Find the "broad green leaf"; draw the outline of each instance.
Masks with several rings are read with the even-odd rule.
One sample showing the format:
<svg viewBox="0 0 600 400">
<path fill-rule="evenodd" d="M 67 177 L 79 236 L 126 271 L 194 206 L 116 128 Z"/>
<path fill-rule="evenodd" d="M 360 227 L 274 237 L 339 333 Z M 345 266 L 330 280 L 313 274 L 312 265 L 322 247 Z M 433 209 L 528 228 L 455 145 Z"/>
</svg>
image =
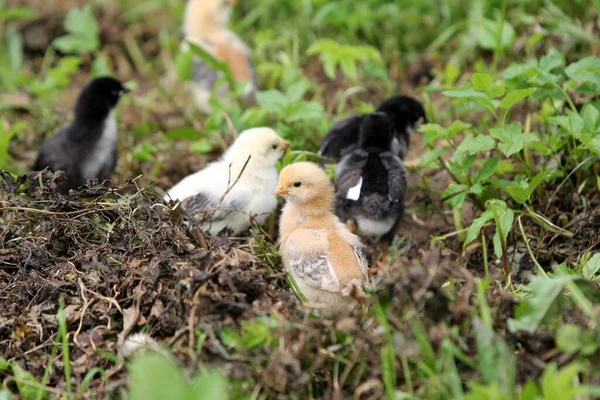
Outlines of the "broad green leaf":
<svg viewBox="0 0 600 400">
<path fill-rule="evenodd" d="M 324 107 L 318 102 L 313 101 L 309 102 L 300 102 L 295 104 L 291 111 L 286 113 L 285 121 L 289 122 L 304 121 L 314 120 L 318 120 L 323 118 L 325 111 Z"/>
<path fill-rule="evenodd" d="M 499 156 L 494 156 L 486 161 L 480 171 L 479 170 L 475 179 L 476 182 L 481 182 L 491 177 L 495 171 L 498 164 L 499 164 L 500 158 Z"/>
<path fill-rule="evenodd" d="M 493 237 L 494 251 L 497 258 L 502 258 L 503 250 L 501 243 L 501 239 L 506 242 L 509 233 L 510 233 L 514 219 L 514 212 L 509 208 L 507 208 L 506 203 L 500 200 L 493 200 L 488 203 L 498 220 L 496 228 L 496 232 Z"/>
<path fill-rule="evenodd" d="M 528 294 L 519 304 L 515 310 L 515 318 L 508 319 L 508 327 L 511 332 L 515 332 L 521 330 L 529 332 L 534 332 L 548 315 L 555 301 L 562 291 L 565 283 L 565 279 L 571 279 L 568 277 L 557 277 L 549 278 L 533 275 L 531 275 L 529 284 L 524 288 Z"/>
<path fill-rule="evenodd" d="M 177 128 L 166 132 L 164 136 L 172 140 L 193 140 L 198 138 L 202 136 L 201 132 L 193 128 L 185 127 Z"/>
<path fill-rule="evenodd" d="M 432 168 L 436 166 L 436 162 L 440 159 L 442 155 L 448 153 L 449 149 L 447 148 L 437 148 L 423 154 L 420 159 L 420 166 L 425 167 Z"/>
<path fill-rule="evenodd" d="M 444 199 L 444 202 L 454 207 L 461 207 L 463 204 L 467 194 L 469 187 L 465 185 L 461 184 L 457 184 L 451 186 L 442 193 L 441 198 Z"/>
<path fill-rule="evenodd" d="M 487 327 L 479 318 L 474 318 L 473 323 L 473 328 L 475 332 L 476 343 L 478 364 L 478 369 L 482 375 L 485 382 L 489 384 L 495 383 L 499 384 L 499 390 L 506 395 L 504 398 L 508 398 L 513 392 L 515 384 L 516 372 L 515 364 L 516 358 L 513 350 L 511 350 L 503 339 L 492 330 Z"/>
<path fill-rule="evenodd" d="M 65 20 L 65 29 L 69 34 L 58 38 L 52 43 L 56 48 L 66 53 L 75 53 L 80 54 L 93 52 L 98 49 L 100 44 L 99 39 L 99 28 L 96 20 L 94 16 L 90 5 L 87 5 L 82 8 L 74 8 L 70 9 Z"/>
<path fill-rule="evenodd" d="M 533 134 L 521 132 L 521 127 L 519 123 L 515 122 L 509 124 L 495 127 L 490 129 L 491 136 L 497 139 L 501 142 L 497 147 L 508 157 L 522 150 L 525 144 L 534 142 L 538 140 L 537 136 Z"/>
<path fill-rule="evenodd" d="M 109 61 L 105 54 L 99 51 L 98 55 L 92 64 L 91 76 L 95 77 L 106 76 L 113 76 L 113 71 Z"/>
<path fill-rule="evenodd" d="M 502 81 L 498 81 L 493 84 L 491 88 L 489 89 L 488 94 L 490 98 L 497 98 L 503 96 L 506 92 L 506 87 Z"/>
<path fill-rule="evenodd" d="M 157 150 L 156 146 L 149 142 L 143 142 L 137 144 L 132 151 L 132 155 L 135 160 L 143 162 L 149 162 L 155 160 L 155 154 Z"/>
<path fill-rule="evenodd" d="M 227 379 L 223 374 L 216 370 L 207 370 L 205 371 L 201 371 L 199 375 L 193 380 L 190 392 L 186 400 L 206 399 L 217 400 L 226 400 L 230 399 Z"/>
<path fill-rule="evenodd" d="M 579 326 L 571 324 L 566 324 L 559 327 L 556 333 L 556 342 L 557 346 L 561 351 L 568 352 L 574 352 L 579 350 L 582 346 L 580 338 L 582 333 L 582 329 Z"/>
<path fill-rule="evenodd" d="M 479 26 L 479 30 L 477 34 L 477 41 L 480 47 L 489 50 L 496 50 L 499 44 L 504 50 L 508 50 L 512 45 L 516 37 L 515 31 L 511 24 L 507 21 L 504 21 L 500 26 L 500 32 L 498 32 L 499 23 L 489 19 L 485 19 Z M 501 41 L 498 44 L 498 35 Z"/>
<path fill-rule="evenodd" d="M 587 261 L 583 268 L 582 275 L 587 279 L 592 279 L 597 274 L 600 269 L 600 253 L 596 253 Z"/>
<path fill-rule="evenodd" d="M 287 106 L 288 102 L 287 98 L 280 92 L 276 90 L 270 90 L 266 91 L 263 91 L 256 93 L 256 99 L 261 108 L 266 109 L 269 113 L 273 113 L 277 115 L 283 115 L 284 108 Z"/>
<path fill-rule="evenodd" d="M 555 363 L 551 363 L 545 370 L 540 380 L 540 385 L 542 389 L 543 397 L 546 400 L 552 400 L 573 399 L 578 398 L 581 393 L 582 395 L 582 388 L 579 387 L 577 376 L 581 372 L 582 368 L 578 363 L 573 363 L 558 370 Z"/>
<path fill-rule="evenodd" d="M 464 244 L 464 248 L 465 247 L 472 242 L 478 237 L 481 230 L 483 226 L 488 222 L 493 219 L 493 214 L 491 210 L 487 210 L 482 213 L 479 217 L 474 220 L 468 230 Z"/>
<path fill-rule="evenodd" d="M 194 142 L 190 145 L 190 151 L 194 153 L 199 153 L 203 154 L 211 152 L 213 149 L 213 147 L 205 137 L 201 139 Z"/>
<path fill-rule="evenodd" d="M 529 88 L 523 89 L 513 90 L 509 91 L 503 99 L 499 102 L 499 107 L 508 111 L 516 104 L 528 97 L 532 94 L 538 89 L 535 88 Z"/>
<path fill-rule="evenodd" d="M 441 126 L 441 125 L 433 123 L 429 123 L 420 126 L 419 131 L 423 133 L 423 138 L 422 143 L 424 147 L 435 142 L 437 139 L 446 137 L 447 128 Z"/>
<path fill-rule="evenodd" d="M 151 400 L 180 399 L 184 400 L 189 398 L 189 385 L 184 376 L 182 371 L 175 363 L 164 356 L 153 352 L 145 352 L 136 356 L 131 363 L 129 367 L 129 378 L 130 400 Z"/>
<path fill-rule="evenodd" d="M 180 51 L 177 55 L 175 61 L 175 71 L 178 77 L 182 81 L 188 81 L 192 80 L 193 76 L 193 53 L 190 51 Z"/>
<path fill-rule="evenodd" d="M 563 53 L 553 48 L 549 50 L 548 54 L 545 55 L 540 59 L 539 66 L 542 70 L 549 72 L 557 68 L 561 68 L 565 66 L 565 57 Z"/>
<path fill-rule="evenodd" d="M 483 135 L 478 136 L 465 138 L 461 144 L 457 148 L 456 152 L 465 152 L 469 154 L 473 154 L 493 149 L 495 146 L 495 141 L 492 137 Z"/>
<path fill-rule="evenodd" d="M 582 112 L 583 125 L 583 129 L 588 133 L 592 134 L 596 134 L 598 131 L 600 119 L 600 113 L 592 103 L 588 103 L 584 108 Z"/>
<path fill-rule="evenodd" d="M 524 180 L 517 180 L 508 185 L 504 187 L 504 190 L 516 201 L 522 204 L 524 204 L 528 201 L 535 190 L 547 176 L 548 173 L 546 171 L 542 171 L 533 178 L 528 182 Z"/>
<path fill-rule="evenodd" d="M 306 93 L 310 87 L 310 83 L 305 80 L 300 80 L 294 83 L 287 88 L 286 93 L 289 102 L 296 102 L 301 101 Z"/>
<path fill-rule="evenodd" d="M 448 137 L 453 137 L 462 132 L 472 127 L 472 124 L 463 122 L 464 121 L 459 120 L 455 120 L 452 124 L 448 129 Z"/>
<path fill-rule="evenodd" d="M 441 93 L 447 96 L 457 98 L 461 98 L 473 101 L 480 104 L 489 110 L 494 112 L 495 108 L 491 101 L 486 93 L 481 92 L 473 90 L 449 90 Z"/>
<path fill-rule="evenodd" d="M 472 85 L 474 89 L 483 92 L 487 92 L 492 87 L 493 79 L 491 75 L 484 73 L 475 73 L 472 77 Z"/>
<path fill-rule="evenodd" d="M 593 56 L 589 56 L 571 64 L 565 69 L 565 73 L 573 80 L 576 81 L 597 84 L 595 85 L 600 85 L 600 58 Z"/>
<path fill-rule="evenodd" d="M 484 93 L 480 91 L 472 90 L 450 90 L 446 91 L 443 91 L 442 94 L 443 94 L 450 97 L 461 98 L 474 98 L 487 99 L 487 95 Z"/>
</svg>

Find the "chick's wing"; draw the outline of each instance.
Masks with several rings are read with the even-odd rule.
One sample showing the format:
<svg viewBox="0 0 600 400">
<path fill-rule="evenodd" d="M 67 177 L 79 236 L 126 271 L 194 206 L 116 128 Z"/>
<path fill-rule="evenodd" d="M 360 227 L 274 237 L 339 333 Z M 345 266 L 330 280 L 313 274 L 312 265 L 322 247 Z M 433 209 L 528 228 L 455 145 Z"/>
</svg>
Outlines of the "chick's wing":
<svg viewBox="0 0 600 400">
<path fill-rule="evenodd" d="M 283 251 L 284 255 L 287 259 L 289 266 L 297 277 L 312 288 L 334 292 L 338 292 L 341 286 L 337 276 L 329 260 L 327 249 L 327 236 L 325 230 L 311 229 L 296 229 L 289 237 L 286 241 Z"/>
<path fill-rule="evenodd" d="M 397 155 L 390 152 L 385 152 L 380 154 L 381 161 L 388 173 L 388 191 L 389 197 L 392 202 L 397 202 L 403 199 L 406 188 L 406 174 L 404 165 Z"/>
</svg>

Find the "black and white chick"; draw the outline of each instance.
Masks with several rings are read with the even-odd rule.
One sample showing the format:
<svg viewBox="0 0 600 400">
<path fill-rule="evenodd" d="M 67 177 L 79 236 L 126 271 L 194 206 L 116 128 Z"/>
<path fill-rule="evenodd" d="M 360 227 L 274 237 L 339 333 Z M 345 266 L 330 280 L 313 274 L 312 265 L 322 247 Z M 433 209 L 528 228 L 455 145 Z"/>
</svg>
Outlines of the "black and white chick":
<svg viewBox="0 0 600 400">
<path fill-rule="evenodd" d="M 407 96 L 400 95 L 388 99 L 377 108 L 376 112 L 381 112 L 386 114 L 391 120 L 394 128 L 392 146 L 391 151 L 402 159 L 406 157 L 410 142 L 410 134 L 417 128 L 420 122 L 427 122 L 425 111 L 422 104 L 417 100 Z M 325 157 L 333 159 L 337 162 L 345 155 L 359 148 L 360 132 L 360 127 L 369 114 L 363 114 L 350 117 L 337 122 L 334 126 L 322 140 L 319 150 L 319 154 Z"/>
<path fill-rule="evenodd" d="M 70 189 L 77 189 L 91 179 L 96 179 L 100 181 L 109 180 L 116 166 L 118 155 L 117 150 L 118 134 L 117 123 L 115 117 L 115 109 L 122 96 L 129 91 L 120 81 L 110 77 L 100 77 L 89 82 L 82 90 L 76 102 L 74 121 L 61 130 L 54 136 L 46 139 L 41 148 L 34 166 L 35 171 L 42 170 L 47 167 L 53 171 L 63 170 L 65 174 L 65 181 L 57 190 L 66 195 Z"/>
<path fill-rule="evenodd" d="M 384 257 L 404 213 L 404 196 L 406 188 L 406 174 L 402 159 L 392 150 L 394 135 L 394 128 L 390 119 L 385 113 L 376 112 L 366 116 L 359 130 L 358 148 L 342 158 L 336 167 L 336 184 L 335 205 L 336 213 L 342 222 L 346 224 L 351 231 L 372 242 L 379 243 Z"/>
</svg>

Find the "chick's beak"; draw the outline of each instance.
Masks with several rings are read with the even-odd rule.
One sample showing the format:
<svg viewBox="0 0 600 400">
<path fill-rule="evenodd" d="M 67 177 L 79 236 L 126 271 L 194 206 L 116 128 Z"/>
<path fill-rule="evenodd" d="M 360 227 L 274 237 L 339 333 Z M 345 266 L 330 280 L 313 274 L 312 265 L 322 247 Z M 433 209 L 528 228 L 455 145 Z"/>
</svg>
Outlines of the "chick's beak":
<svg viewBox="0 0 600 400">
<path fill-rule="evenodd" d="M 274 195 L 286 195 L 290 192 L 289 191 L 288 189 L 283 187 L 284 186 L 280 186 L 275 190 Z"/>
<path fill-rule="evenodd" d="M 120 92 L 120 94 L 121 96 L 126 94 L 130 92 L 132 90 L 125 87 L 123 87 Z"/>
<path fill-rule="evenodd" d="M 291 143 L 287 142 L 288 141 L 283 141 L 281 145 L 280 143 L 278 150 L 283 152 L 284 151 L 291 147 Z"/>
</svg>

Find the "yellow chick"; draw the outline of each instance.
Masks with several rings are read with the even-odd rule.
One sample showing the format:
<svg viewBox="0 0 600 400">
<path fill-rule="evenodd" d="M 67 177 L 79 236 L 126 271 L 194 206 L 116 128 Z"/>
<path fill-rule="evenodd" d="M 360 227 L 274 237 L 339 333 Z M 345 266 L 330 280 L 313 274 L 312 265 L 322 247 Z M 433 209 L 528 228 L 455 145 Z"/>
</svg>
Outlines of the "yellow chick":
<svg viewBox="0 0 600 400">
<path fill-rule="evenodd" d="M 309 306 L 340 311 L 346 309 L 355 295 L 362 292 L 363 286 L 367 279 L 367 262 L 360 239 L 349 231 L 332 212 L 334 196 L 334 190 L 326 174 L 318 165 L 308 162 L 300 162 L 285 167 L 280 174 L 278 187 L 274 193 L 285 197 L 287 201 L 280 218 L 280 248 L 285 268 L 291 273 L 300 289 L 309 302 Z"/>
<path fill-rule="evenodd" d="M 227 25 L 232 8 L 238 0 L 189 0 L 185 12 L 183 28 L 184 32 L 184 41 L 196 44 L 217 59 L 227 63 L 236 81 L 241 82 L 252 82 L 252 86 L 245 95 L 245 100 L 251 100 L 256 89 L 256 75 L 250 57 L 250 50 L 242 40 L 233 32 L 228 29 Z M 193 66 L 193 80 L 191 87 L 198 108 L 205 113 L 211 113 L 211 107 L 209 103 L 213 87 L 220 76 L 218 71 L 212 69 L 200 59 L 195 59 Z M 220 98 L 225 97 L 227 91 L 226 84 L 220 88 Z M 188 47 L 185 42 L 183 48 Z"/>
</svg>

